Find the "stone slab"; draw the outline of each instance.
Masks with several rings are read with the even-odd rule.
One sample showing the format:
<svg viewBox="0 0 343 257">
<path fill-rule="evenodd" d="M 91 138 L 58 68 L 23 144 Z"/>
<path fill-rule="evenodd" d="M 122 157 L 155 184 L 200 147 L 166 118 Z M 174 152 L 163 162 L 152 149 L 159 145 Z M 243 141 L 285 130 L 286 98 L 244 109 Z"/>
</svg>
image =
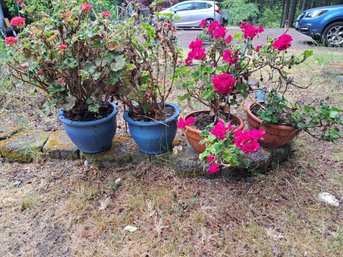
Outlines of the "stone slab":
<svg viewBox="0 0 343 257">
<path fill-rule="evenodd" d="M 20 128 L 16 125 L 12 123 L 8 123 L 5 121 L 1 121 L 0 119 L 0 140 L 3 140 L 10 137 L 14 134 L 20 130 Z"/>
<path fill-rule="evenodd" d="M 137 153 L 138 149 L 136 145 L 130 136 L 131 135 L 115 135 L 112 145 L 110 149 L 104 152 L 94 154 L 80 153 L 81 158 L 87 160 L 91 164 L 97 167 L 102 168 L 113 168 L 125 166 L 132 162 L 133 158 Z"/>
<path fill-rule="evenodd" d="M 4 157 L 8 159 L 13 160 L 20 162 L 29 162 L 41 155 L 42 149 L 49 137 L 50 133 L 45 131 L 37 130 L 30 130 L 28 131 L 23 131 L 16 134 L 10 138 L 0 141 L 0 154 Z"/>
<path fill-rule="evenodd" d="M 48 139 L 43 148 L 43 152 L 47 154 L 50 158 L 61 159 L 74 159 L 74 160 L 79 158 L 79 153 L 78 149 L 70 139 L 67 134 L 64 130 L 58 130 L 56 131 L 51 133 Z"/>
</svg>

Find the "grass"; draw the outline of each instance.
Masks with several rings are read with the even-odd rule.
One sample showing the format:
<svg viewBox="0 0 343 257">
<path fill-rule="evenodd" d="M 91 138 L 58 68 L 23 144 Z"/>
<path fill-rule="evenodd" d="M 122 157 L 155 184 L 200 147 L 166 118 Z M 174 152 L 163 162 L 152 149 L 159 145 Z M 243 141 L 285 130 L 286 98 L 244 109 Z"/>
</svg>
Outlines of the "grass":
<svg viewBox="0 0 343 257">
<path fill-rule="evenodd" d="M 40 163 L 26 164 L 0 162 L 0 246 L 0 256 L 188 256 L 341 256 L 343 245 L 342 207 L 334 208 L 318 201 L 319 192 L 329 192 L 343 200 L 342 143 L 334 145 L 317 141 L 302 132 L 294 143 L 294 154 L 288 162 L 280 164 L 268 173 L 259 176 L 210 179 L 200 178 L 185 178 L 177 175 L 170 167 L 152 163 L 147 163 L 138 167 L 111 169 L 86 168 L 80 161 L 48 161 Z M 343 61 L 343 52 L 328 53 L 323 50 L 316 50 L 313 58 L 292 71 L 299 83 L 311 86 L 307 91 L 292 90 L 292 96 L 300 96 L 305 102 L 329 94 L 328 101 L 343 106 L 342 85 L 331 77 L 321 74 L 322 66 Z M 39 94 L 27 97 L 28 91 L 16 90 L 8 93 L 3 89 L 0 99 L 7 103 L 0 108 L 0 115 L 12 118 L 17 117 L 33 126 L 44 127 L 47 122 L 54 122 L 55 116 L 46 116 L 38 121 L 33 120 L 41 114 L 34 108 L 41 107 Z M 34 113 L 28 117 L 23 107 L 15 108 L 23 99 Z M 128 224 L 139 229 L 132 233 L 123 230 Z M 117 177 L 122 179 L 121 186 L 113 186 Z M 23 181 L 20 186 L 12 186 L 15 180 Z"/>
</svg>

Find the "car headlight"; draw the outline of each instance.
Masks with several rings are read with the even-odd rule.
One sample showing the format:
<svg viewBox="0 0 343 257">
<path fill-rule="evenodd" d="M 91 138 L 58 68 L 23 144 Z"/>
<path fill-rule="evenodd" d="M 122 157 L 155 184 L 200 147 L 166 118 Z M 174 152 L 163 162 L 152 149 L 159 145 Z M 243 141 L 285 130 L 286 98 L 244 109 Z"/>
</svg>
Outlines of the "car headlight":
<svg viewBox="0 0 343 257">
<path fill-rule="evenodd" d="M 309 12 L 306 14 L 306 17 L 313 18 L 320 16 L 328 11 L 329 10 L 317 10 Z"/>
</svg>

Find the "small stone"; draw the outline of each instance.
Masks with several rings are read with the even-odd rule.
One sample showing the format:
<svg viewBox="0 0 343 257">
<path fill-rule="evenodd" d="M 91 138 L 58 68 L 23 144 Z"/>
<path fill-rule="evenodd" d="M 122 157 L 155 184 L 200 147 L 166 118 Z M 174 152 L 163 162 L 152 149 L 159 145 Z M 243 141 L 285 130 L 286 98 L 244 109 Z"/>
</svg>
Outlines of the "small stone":
<svg viewBox="0 0 343 257">
<path fill-rule="evenodd" d="M 114 184 L 117 186 L 121 185 L 122 181 L 122 180 L 123 179 L 120 178 L 116 179 Z"/>
<path fill-rule="evenodd" d="M 319 195 L 319 200 L 324 202 L 332 206 L 338 207 L 339 206 L 339 202 L 337 198 L 333 195 L 327 192 L 321 192 Z"/>
<path fill-rule="evenodd" d="M 15 180 L 13 183 L 13 187 L 20 187 L 21 186 L 23 182 L 20 180 Z"/>
<path fill-rule="evenodd" d="M 32 130 L 28 131 L 23 131 L 7 139 L 0 142 L 0 154 L 4 157 L 8 159 L 20 162 L 30 162 L 34 159 L 39 157 L 42 153 L 42 149 L 45 143 L 48 139 L 50 133 L 44 131 L 38 130 Z"/>
<path fill-rule="evenodd" d="M 84 163 L 84 167 L 87 168 L 89 167 L 89 163 L 88 160 L 85 160 Z"/>
<path fill-rule="evenodd" d="M 138 228 L 134 226 L 129 225 L 125 227 L 124 230 L 125 231 L 131 232 L 131 233 L 136 231 Z"/>
<path fill-rule="evenodd" d="M 48 140 L 44 146 L 43 151 L 43 152 L 49 154 L 50 158 L 61 159 L 74 159 L 74 160 L 79 158 L 79 154 L 78 149 L 73 143 L 70 139 L 67 134 L 64 130 L 57 130 L 50 135 Z"/>
</svg>

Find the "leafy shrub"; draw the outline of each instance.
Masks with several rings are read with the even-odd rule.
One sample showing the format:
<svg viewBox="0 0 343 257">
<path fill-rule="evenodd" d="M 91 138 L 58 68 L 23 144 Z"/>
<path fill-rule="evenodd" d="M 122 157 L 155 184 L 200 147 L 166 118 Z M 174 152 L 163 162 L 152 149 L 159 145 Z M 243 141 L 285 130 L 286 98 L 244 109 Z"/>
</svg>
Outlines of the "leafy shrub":
<svg viewBox="0 0 343 257">
<path fill-rule="evenodd" d="M 258 17 L 259 11 L 257 5 L 253 3 L 247 3 L 247 1 L 243 0 L 224 0 L 221 4 L 221 5 L 224 10 L 222 12 L 228 16 L 223 18 L 228 18 L 230 24 L 237 25 L 244 21 L 252 21 Z"/>
<path fill-rule="evenodd" d="M 280 26 L 280 22 L 282 14 L 282 7 L 278 5 L 274 7 L 273 6 L 273 10 L 269 8 L 264 9 L 262 13 L 262 15 L 259 19 L 259 23 L 266 27 L 267 28 L 279 28 Z"/>
</svg>

